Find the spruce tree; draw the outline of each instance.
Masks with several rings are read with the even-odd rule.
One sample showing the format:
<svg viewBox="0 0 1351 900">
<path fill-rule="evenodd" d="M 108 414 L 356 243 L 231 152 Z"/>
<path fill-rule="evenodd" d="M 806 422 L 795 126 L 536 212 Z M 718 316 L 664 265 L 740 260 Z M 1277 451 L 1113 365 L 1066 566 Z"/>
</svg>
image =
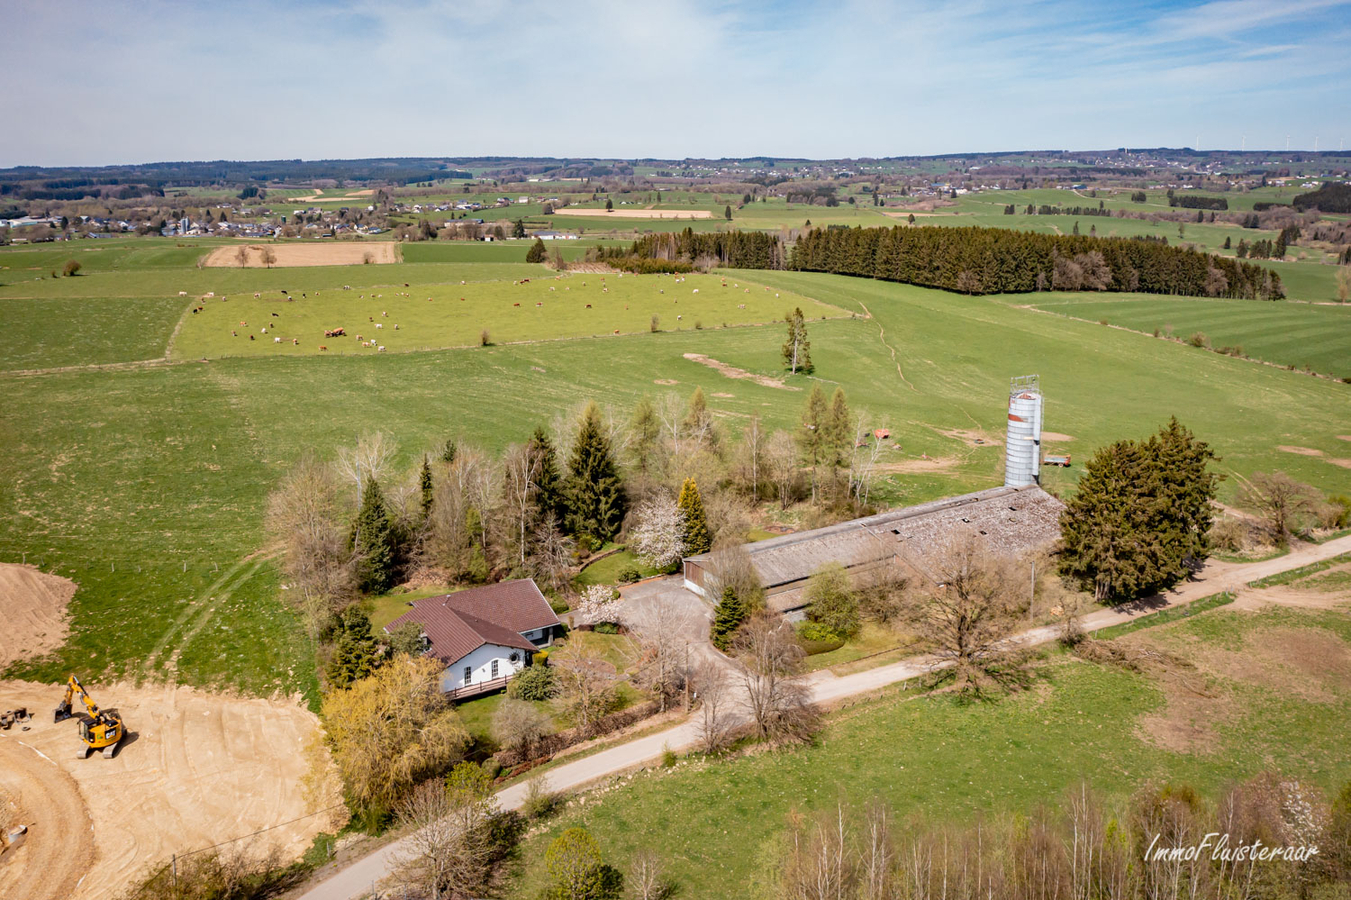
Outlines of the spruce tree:
<svg viewBox="0 0 1351 900">
<path fill-rule="evenodd" d="M 526 263 L 543 263 L 547 257 L 547 250 L 542 239 L 538 237 L 527 253 L 526 258 Z"/>
<path fill-rule="evenodd" d="M 1282 259 L 1286 256 L 1287 244 L 1286 231 L 1283 229 L 1279 234 L 1276 240 L 1274 250 L 1272 254 L 1273 258 Z"/>
<path fill-rule="evenodd" d="M 727 205 L 724 212 L 725 220 L 730 222 L 732 219 L 732 213 L 730 205 Z"/>
<path fill-rule="evenodd" d="M 792 374 L 796 374 L 799 370 L 810 375 L 815 370 L 810 357 L 810 343 L 808 339 L 804 316 L 800 308 L 795 308 L 792 313 L 786 315 L 787 337 L 782 349 L 782 356 L 785 365 L 789 367 Z"/>
<path fill-rule="evenodd" d="M 378 663 L 376 642 L 368 616 L 359 606 L 351 606 L 343 614 L 341 620 L 342 631 L 328 665 L 326 674 L 330 685 L 335 688 L 345 688 L 353 682 L 372 674 Z"/>
<path fill-rule="evenodd" d="M 536 428 L 528 443 L 528 450 L 538 461 L 538 471 L 535 479 L 536 489 L 536 501 L 542 514 L 561 523 L 566 515 L 566 505 L 564 500 L 562 480 L 558 470 L 556 449 L 541 425 Z"/>
<path fill-rule="evenodd" d="M 836 468 L 846 465 L 849 458 L 853 435 L 851 417 L 843 389 L 837 386 L 833 393 L 830 410 L 825 426 L 822 442 L 826 450 L 832 469 L 832 479 Z"/>
<path fill-rule="evenodd" d="M 446 440 L 440 457 L 442 462 L 449 464 L 454 463 L 457 453 L 457 445 L 455 440 L 452 438 Z"/>
<path fill-rule="evenodd" d="M 630 446 L 634 465 L 640 473 L 646 475 L 655 462 L 654 456 L 659 443 L 662 427 L 654 406 L 648 396 L 644 395 L 637 403 L 630 422 L 629 431 L 631 437 Z"/>
<path fill-rule="evenodd" d="M 601 543 L 610 540 L 618 532 L 626 510 L 626 499 L 609 440 L 604 431 L 598 406 L 592 401 L 583 411 L 578 432 L 569 463 L 569 473 L 566 487 L 568 528 L 575 536 L 588 536 Z"/>
<path fill-rule="evenodd" d="M 367 483 L 353 533 L 353 548 L 357 558 L 356 572 L 359 590 L 369 593 L 385 593 L 392 584 L 394 564 L 394 551 L 391 524 L 380 487 L 373 478 Z"/>
<path fill-rule="evenodd" d="M 804 408 L 801 426 L 796 435 L 797 442 L 803 459 L 811 464 L 813 501 L 817 500 L 817 471 L 826 454 L 829 413 L 824 393 L 819 384 L 814 384 Z"/>
<path fill-rule="evenodd" d="M 683 432 L 698 441 L 711 445 L 716 443 L 716 438 L 714 434 L 713 423 L 702 388 L 697 386 L 690 399 L 686 414 L 682 424 Z"/>
<path fill-rule="evenodd" d="M 684 515 L 684 530 L 683 537 L 687 555 L 696 555 L 708 552 L 711 548 L 711 539 L 708 528 L 706 516 L 701 496 L 694 478 L 686 478 L 681 489 L 677 505 Z"/>
<path fill-rule="evenodd" d="M 747 616 L 748 612 L 744 603 L 738 596 L 734 588 L 729 585 L 724 588 L 716 609 L 711 629 L 712 644 L 720 650 L 727 651 L 737 631 Z"/>
<path fill-rule="evenodd" d="M 421 504 L 422 515 L 424 522 L 428 518 L 433 504 L 434 486 L 429 458 L 425 453 L 420 476 Z"/>
<path fill-rule="evenodd" d="M 522 219 L 517 219 L 514 223 L 512 233 L 512 237 L 517 239 L 526 237 L 527 232 Z"/>
</svg>

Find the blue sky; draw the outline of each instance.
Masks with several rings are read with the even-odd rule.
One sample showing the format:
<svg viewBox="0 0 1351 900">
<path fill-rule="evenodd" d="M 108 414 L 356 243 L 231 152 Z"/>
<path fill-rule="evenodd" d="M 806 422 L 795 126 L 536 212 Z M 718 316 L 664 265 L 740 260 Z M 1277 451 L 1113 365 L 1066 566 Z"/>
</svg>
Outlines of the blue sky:
<svg viewBox="0 0 1351 900">
<path fill-rule="evenodd" d="M 1210 2 L 1103 3 L 1090 0 L 913 2 L 548 2 L 497 0 L 454 2 L 111 2 L 3 0 L 0 4 L 0 57 L 8 62 L 0 104 L 0 166 L 122 163 L 169 160 L 467 155 L 856 157 L 1035 148 L 1072 149 L 1138 146 L 1260 147 L 1337 149 L 1351 134 L 1351 0 L 1214 0 Z"/>
</svg>

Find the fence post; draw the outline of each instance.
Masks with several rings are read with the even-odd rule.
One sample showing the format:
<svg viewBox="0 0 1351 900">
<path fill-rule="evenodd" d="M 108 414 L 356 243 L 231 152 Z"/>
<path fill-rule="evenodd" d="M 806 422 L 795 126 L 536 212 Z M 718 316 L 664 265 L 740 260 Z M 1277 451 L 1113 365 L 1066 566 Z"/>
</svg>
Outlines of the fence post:
<svg viewBox="0 0 1351 900">
<path fill-rule="evenodd" d="M 176 891 L 176 879 L 177 873 L 176 854 L 173 854 L 171 864 L 171 887 Z"/>
</svg>

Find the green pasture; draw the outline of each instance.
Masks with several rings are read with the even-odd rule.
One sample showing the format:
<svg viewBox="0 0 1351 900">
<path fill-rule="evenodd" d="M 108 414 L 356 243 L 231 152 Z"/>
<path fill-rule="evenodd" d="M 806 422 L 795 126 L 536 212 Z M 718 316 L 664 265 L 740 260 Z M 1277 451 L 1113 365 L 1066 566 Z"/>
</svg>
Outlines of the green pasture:
<svg viewBox="0 0 1351 900">
<path fill-rule="evenodd" d="M 1233 698 L 1233 712 L 1210 721 L 1216 736 L 1201 752 L 1174 752 L 1146 739 L 1140 720 L 1163 709 L 1167 696 L 1149 677 L 1054 656 L 1038 668 L 1037 689 L 992 703 L 959 704 L 946 695 L 917 697 L 897 686 L 867 705 L 835 714 L 818 740 L 810 746 L 710 762 L 694 758 L 679 767 L 642 772 L 626 784 L 569 807 L 528 839 L 508 894 L 533 897 L 544 884 L 544 849 L 566 827 L 585 826 L 597 839 L 606 860 L 624 869 L 639 849 L 655 849 L 683 898 L 774 897 L 766 881 L 790 815 L 832 811 L 840 801 L 860 811 L 875 800 L 884 803 L 901 822 L 916 814 L 930 822 L 966 824 L 980 817 L 1030 813 L 1036 806 L 1053 805 L 1085 780 L 1115 806 L 1151 779 L 1192 786 L 1214 801 L 1229 784 L 1273 769 L 1333 793 L 1351 777 L 1343 724 L 1351 711 L 1351 693 L 1343 682 L 1334 695 L 1318 700 L 1260 683 L 1214 678 L 1209 687 Z M 1256 629 L 1280 629 L 1351 640 L 1351 622 L 1344 613 L 1276 612 L 1246 615 L 1215 611 L 1148 632 L 1158 642 L 1188 656 L 1208 648 L 1234 648 Z"/>
<path fill-rule="evenodd" d="M 116 363 L 162 358 L 174 326 L 186 308 L 186 298 L 114 298 L 0 299 L 0 319 L 3 323 L 7 346 L 0 358 L 0 370 L 31 369 Z"/>
<path fill-rule="evenodd" d="M 1133 294 L 1112 295 L 1075 293 L 1039 296 L 1035 304 L 1039 308 L 1096 322 L 1102 321 L 1150 333 L 1157 329 L 1185 340 L 1196 332 L 1205 333 L 1213 347 L 1239 347 L 1252 358 L 1351 378 L 1351 305 L 1342 306 L 1226 300 L 1206 298 L 1170 298 Z M 1026 298 L 1013 296 L 1005 298 L 1014 303 Z"/>
<path fill-rule="evenodd" d="M 1348 455 L 1338 435 L 1351 433 L 1351 387 L 1000 302 L 863 279 L 805 273 L 727 272 L 728 284 L 757 284 L 751 295 L 690 279 L 674 294 L 674 279 L 608 276 L 609 294 L 599 294 L 599 276 L 574 275 L 556 283 L 544 267 L 506 262 L 407 262 L 397 265 L 275 270 L 196 269 L 191 260 L 178 268 L 156 266 L 0 287 L 7 322 L 20 321 L 24 340 L 0 344 L 0 484 L 0 560 L 34 562 L 77 581 L 71 640 L 49 659 L 14 667 L 11 673 L 57 680 L 69 673 L 136 676 L 173 665 L 184 683 L 229 686 L 256 693 L 315 690 L 310 647 L 297 620 L 288 611 L 262 527 L 268 491 L 305 451 L 330 457 L 365 431 L 386 431 L 399 445 L 397 464 L 411 473 L 421 454 L 452 437 L 497 451 L 589 398 L 625 414 L 641 396 L 703 389 L 719 422 L 733 438 L 754 413 L 771 429 L 796 427 L 810 386 L 843 387 L 851 404 L 894 433 L 885 483 L 873 496 L 882 505 L 918 502 L 1000 483 L 1002 451 L 998 443 L 973 444 L 972 432 L 996 441 L 1003 435 L 1008 377 L 1039 372 L 1047 398 L 1046 428 L 1073 437 L 1061 446 L 1080 460 L 1112 439 L 1145 436 L 1174 413 L 1217 449 L 1230 476 L 1280 468 L 1326 491 L 1346 490 L 1347 471 L 1327 461 Z M 781 324 L 723 329 L 721 315 L 662 314 L 662 334 L 646 332 L 652 309 L 643 308 L 632 333 L 433 352 L 220 359 L 174 365 L 22 376 L 12 370 L 34 367 L 34 342 L 47 366 L 154 357 L 188 302 L 176 290 L 218 294 L 197 317 L 186 313 L 181 340 L 235 341 L 212 335 L 216 311 L 244 309 L 254 292 L 322 290 L 318 301 L 384 292 L 411 282 L 409 305 L 449 306 L 476 292 L 505 297 L 483 325 L 504 342 L 519 316 L 535 315 L 584 279 L 596 294 L 549 326 L 589 335 L 584 312 L 618 317 L 623 293 L 672 289 L 644 300 L 690 311 L 704 301 L 777 320 L 786 296 L 769 301 L 764 290 L 814 299 L 809 328 L 816 373 L 786 377 L 782 388 L 727 376 L 684 355 L 700 354 L 756 374 L 783 377 Z M 1047 472 L 1050 488 L 1071 490 L 1080 468 Z M 921 453 L 944 461 L 934 472 L 903 471 Z M 258 301 L 258 308 L 287 312 L 306 304 Z M 1315 448 L 1324 458 L 1282 452 L 1279 444 Z M 508 298 L 546 295 L 544 308 Z M 834 308 L 860 318 L 815 319 Z M 22 299 L 28 284 L 41 285 L 39 300 Z M 1238 482 L 1231 476 L 1220 489 L 1231 498 Z M 523 273 L 532 285 L 511 285 Z"/>
<path fill-rule="evenodd" d="M 528 283 L 499 281 L 457 285 L 421 285 L 417 288 L 317 292 L 303 298 L 272 293 L 203 301 L 200 313 L 186 313 L 172 352 L 176 358 L 213 358 L 225 356 L 294 357 L 322 352 L 372 354 L 379 345 L 394 353 L 447 347 L 479 345 L 482 330 L 489 330 L 493 344 L 651 331 L 651 316 L 659 316 L 661 329 L 679 330 L 755 324 L 779 320 L 798 306 L 811 319 L 849 315 L 844 311 L 791 292 L 775 291 L 739 279 L 726 281 L 715 275 L 663 276 L 575 275 L 533 277 Z M 346 337 L 325 337 L 325 331 L 345 327 Z"/>
</svg>

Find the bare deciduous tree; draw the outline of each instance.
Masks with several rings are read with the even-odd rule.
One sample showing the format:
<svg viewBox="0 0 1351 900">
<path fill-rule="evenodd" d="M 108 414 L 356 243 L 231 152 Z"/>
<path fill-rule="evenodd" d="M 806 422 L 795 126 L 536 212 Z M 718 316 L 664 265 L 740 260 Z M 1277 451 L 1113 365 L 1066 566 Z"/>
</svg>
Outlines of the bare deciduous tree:
<svg viewBox="0 0 1351 900">
<path fill-rule="evenodd" d="M 1250 480 L 1240 488 L 1238 501 L 1239 505 L 1253 510 L 1263 521 L 1272 538 L 1278 545 L 1285 546 L 1292 534 L 1306 530 L 1319 513 L 1323 501 L 1315 489 L 1292 478 L 1282 471 L 1271 473 L 1254 473 Z"/>
<path fill-rule="evenodd" d="M 758 503 L 760 486 L 766 471 L 766 456 L 768 444 L 768 438 L 758 414 L 753 414 L 743 434 L 742 442 L 738 446 L 738 477 L 744 489 L 748 489 L 753 502 Z"/>
<path fill-rule="evenodd" d="M 669 594 L 661 594 L 652 602 L 643 607 L 641 613 L 623 611 L 624 624 L 631 629 L 639 643 L 642 653 L 637 679 L 657 696 L 661 711 L 665 711 L 670 700 L 683 689 L 687 678 L 688 646 L 693 614 L 688 606 Z"/>
<path fill-rule="evenodd" d="M 261 260 L 266 267 L 270 269 L 277 261 L 277 257 L 275 251 L 270 247 L 263 247 L 261 253 Z"/>
<path fill-rule="evenodd" d="M 331 467 L 307 453 L 296 465 L 269 499 L 267 529 L 284 546 L 283 569 L 288 581 L 288 596 L 298 606 L 312 638 L 329 615 L 355 595 L 356 582 L 348 540 L 347 524 L 351 510 L 343 501 L 338 481 Z"/>
<path fill-rule="evenodd" d="M 485 834 L 490 818 L 496 810 L 496 802 L 491 793 L 491 783 L 477 766 L 465 764 L 455 769 L 448 780 L 432 779 L 422 783 L 398 807 L 398 819 L 409 830 L 394 866 L 394 880 L 405 888 L 419 891 L 433 899 L 478 896 L 488 885 L 492 863 L 492 847 Z"/>
<path fill-rule="evenodd" d="M 697 668 L 691 680 L 699 703 L 698 731 L 701 749 L 706 753 L 717 753 L 727 746 L 734 732 L 734 720 L 731 708 L 730 681 L 723 665 L 706 659 Z"/>
<path fill-rule="evenodd" d="M 786 509 L 792 499 L 793 487 L 798 474 L 797 461 L 797 447 L 791 434 L 785 431 L 775 431 L 767 443 L 765 458 L 768 475 L 775 485 L 781 509 Z"/>
<path fill-rule="evenodd" d="M 705 587 L 709 597 L 721 597 L 727 587 L 731 587 L 736 594 L 747 607 L 752 608 L 761 604 L 764 597 L 764 587 L 741 538 L 735 535 L 715 542 L 706 569 L 707 583 Z"/>
<path fill-rule="evenodd" d="M 535 705 L 526 700 L 504 699 L 492 717 L 492 737 L 504 748 L 527 760 L 538 741 L 552 732 L 552 723 L 550 717 Z"/>
<path fill-rule="evenodd" d="M 630 893 L 634 900 L 664 900 L 673 894 L 671 883 L 666 879 L 660 859 L 654 851 L 644 850 L 635 855 L 629 870 L 628 884 Z"/>
<path fill-rule="evenodd" d="M 869 501 L 883 445 L 881 439 L 875 436 L 875 429 L 868 425 L 866 414 L 860 411 L 855 420 L 853 449 L 849 462 L 849 491 L 858 503 L 866 505 Z"/>
<path fill-rule="evenodd" d="M 801 678 L 804 653 L 789 622 L 779 614 L 760 609 L 738 631 L 733 646 L 738 665 L 738 676 L 745 693 L 747 706 L 760 738 L 771 741 L 802 740 L 810 737 L 818 718 L 808 701 L 808 692 Z"/>
<path fill-rule="evenodd" d="M 933 643 L 939 656 L 950 665 L 960 688 L 981 690 L 987 677 L 996 673 L 999 661 L 1006 655 L 999 643 L 1012 634 L 1019 621 L 1017 595 L 1009 565 L 1006 561 L 991 556 L 973 533 L 954 535 L 940 547 L 929 573 L 932 580 L 916 584 L 910 599 L 910 620 L 918 632 Z"/>
<path fill-rule="evenodd" d="M 511 531 L 518 546 L 515 555 L 516 561 L 523 570 L 526 564 L 529 547 L 527 538 L 531 531 L 531 524 L 537 518 L 538 508 L 536 501 L 537 481 L 541 468 L 541 458 L 537 452 L 533 452 L 529 443 L 509 446 L 504 456 L 503 465 L 503 486 L 505 501 L 505 512 L 511 523 Z"/>
<path fill-rule="evenodd" d="M 397 449 L 392 440 L 383 433 L 377 432 L 360 436 L 354 447 L 339 447 L 336 469 L 340 475 L 353 483 L 356 489 L 356 505 L 360 506 L 365 485 L 372 479 L 381 480 Z"/>
<path fill-rule="evenodd" d="M 604 660 L 596 649 L 571 641 L 567 655 L 553 657 L 550 662 L 557 670 L 563 705 L 573 716 L 579 731 L 588 735 L 598 719 L 610 711 L 614 704 L 616 675 L 613 666 Z"/>
</svg>

